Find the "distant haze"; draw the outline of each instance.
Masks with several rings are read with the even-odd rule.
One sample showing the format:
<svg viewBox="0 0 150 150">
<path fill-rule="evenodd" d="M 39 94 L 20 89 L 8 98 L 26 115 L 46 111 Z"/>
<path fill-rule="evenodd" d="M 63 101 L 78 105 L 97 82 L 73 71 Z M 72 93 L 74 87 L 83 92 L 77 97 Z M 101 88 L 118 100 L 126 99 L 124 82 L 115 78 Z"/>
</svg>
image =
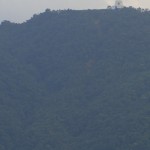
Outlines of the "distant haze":
<svg viewBox="0 0 150 150">
<path fill-rule="evenodd" d="M 15 22 L 22 22 L 30 18 L 33 14 L 43 12 L 46 8 L 55 9 L 68 9 L 66 8 L 75 9 L 99 9 L 106 8 L 108 4 L 109 5 L 113 5 L 115 0 L 0 0 L 0 21 L 7 20 L 9 20 Z M 141 7 L 146 8 L 150 8 L 150 1 L 148 0 L 123 0 L 124 4 L 127 6 Z"/>
</svg>

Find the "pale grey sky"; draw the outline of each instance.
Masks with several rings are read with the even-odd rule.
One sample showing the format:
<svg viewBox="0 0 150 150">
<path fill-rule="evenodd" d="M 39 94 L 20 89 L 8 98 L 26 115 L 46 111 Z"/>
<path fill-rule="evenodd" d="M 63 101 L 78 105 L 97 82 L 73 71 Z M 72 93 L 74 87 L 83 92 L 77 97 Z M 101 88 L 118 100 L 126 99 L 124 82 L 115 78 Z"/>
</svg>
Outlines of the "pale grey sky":
<svg viewBox="0 0 150 150">
<path fill-rule="evenodd" d="M 69 8 L 74 9 L 97 9 L 106 8 L 108 4 L 109 5 L 113 5 L 115 0 L 0 0 L 0 21 L 5 20 L 9 20 L 15 22 L 22 22 L 30 18 L 33 14 L 38 13 L 45 11 L 46 8 L 55 9 L 65 9 Z M 123 0 L 124 4 L 124 5 L 129 6 L 131 5 L 135 7 L 150 8 L 150 0 Z"/>
</svg>

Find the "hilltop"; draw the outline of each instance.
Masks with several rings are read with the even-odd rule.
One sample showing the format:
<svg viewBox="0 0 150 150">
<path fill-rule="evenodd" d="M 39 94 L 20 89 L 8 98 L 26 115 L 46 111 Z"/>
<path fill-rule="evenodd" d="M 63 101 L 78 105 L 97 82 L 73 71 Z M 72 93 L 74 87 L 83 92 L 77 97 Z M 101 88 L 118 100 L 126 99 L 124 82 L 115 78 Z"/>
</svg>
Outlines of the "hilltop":
<svg viewBox="0 0 150 150">
<path fill-rule="evenodd" d="M 150 75 L 150 12 L 146 11 L 136 10 L 132 8 L 124 8 L 113 10 L 67 10 L 53 11 L 47 10 L 43 13 L 34 16 L 26 22 L 21 24 L 16 24 L 5 20 L 0 26 L 0 149 L 3 150 L 132 150 L 146 150 L 150 149 Z"/>
</svg>

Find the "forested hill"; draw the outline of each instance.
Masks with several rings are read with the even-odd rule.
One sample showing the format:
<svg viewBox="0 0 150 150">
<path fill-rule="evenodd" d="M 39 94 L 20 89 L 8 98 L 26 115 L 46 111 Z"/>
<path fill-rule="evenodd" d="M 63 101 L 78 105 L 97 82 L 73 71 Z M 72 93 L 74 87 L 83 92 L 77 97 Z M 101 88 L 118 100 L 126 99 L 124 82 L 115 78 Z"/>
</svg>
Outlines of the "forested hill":
<svg viewBox="0 0 150 150">
<path fill-rule="evenodd" d="M 21 24 L 16 24 L 5 20 L 0 26 L 0 150 L 150 150 L 150 12 L 146 11 L 136 10 L 132 8 L 123 8 L 125 9 L 107 10 L 69 10 L 53 11 L 47 10 L 43 13 L 34 16 L 29 20 Z"/>
</svg>

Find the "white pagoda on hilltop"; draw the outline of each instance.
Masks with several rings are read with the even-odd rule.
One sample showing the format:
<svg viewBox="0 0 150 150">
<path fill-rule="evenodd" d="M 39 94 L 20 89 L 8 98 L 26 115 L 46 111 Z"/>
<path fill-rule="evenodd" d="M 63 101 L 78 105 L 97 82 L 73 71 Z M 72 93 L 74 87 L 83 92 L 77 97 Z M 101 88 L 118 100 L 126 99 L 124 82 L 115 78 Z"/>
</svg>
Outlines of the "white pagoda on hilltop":
<svg viewBox="0 0 150 150">
<path fill-rule="evenodd" d="M 124 8 L 123 1 L 121 0 L 116 0 L 115 3 L 115 5 L 113 6 L 109 6 L 106 8 L 111 9 L 119 9 Z"/>
<path fill-rule="evenodd" d="M 115 8 L 119 8 L 120 9 L 124 7 L 123 5 L 123 1 L 121 0 L 116 0 L 115 3 Z"/>
</svg>

